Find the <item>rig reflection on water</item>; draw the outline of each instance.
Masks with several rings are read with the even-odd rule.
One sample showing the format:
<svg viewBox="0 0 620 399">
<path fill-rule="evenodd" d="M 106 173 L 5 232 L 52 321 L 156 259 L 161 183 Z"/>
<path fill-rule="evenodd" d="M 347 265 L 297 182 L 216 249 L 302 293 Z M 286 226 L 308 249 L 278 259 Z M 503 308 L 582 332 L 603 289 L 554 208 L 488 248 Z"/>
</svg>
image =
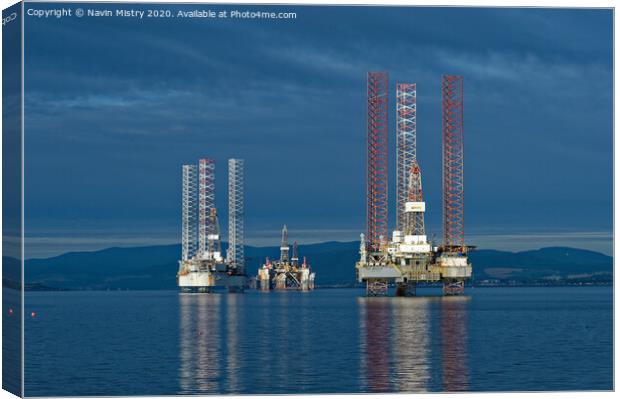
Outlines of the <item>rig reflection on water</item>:
<svg viewBox="0 0 620 399">
<path fill-rule="evenodd" d="M 213 295 L 179 294 L 180 318 L 180 351 L 179 394 L 214 393 L 260 394 L 265 393 L 396 392 L 461 391 L 469 389 L 467 317 L 470 298 L 466 296 L 452 297 L 357 297 L 352 295 L 333 312 L 340 313 L 324 321 L 328 301 L 321 301 L 295 292 L 284 292 L 276 296 L 252 295 Z"/>
<path fill-rule="evenodd" d="M 414 392 L 437 391 L 436 387 L 445 392 L 462 391 L 469 389 L 469 376 L 467 362 L 467 315 L 469 300 L 468 295 L 458 297 L 424 297 L 408 298 L 362 297 L 357 299 L 360 313 L 360 356 L 361 370 L 366 376 L 367 385 L 363 391 L 368 392 Z"/>
</svg>

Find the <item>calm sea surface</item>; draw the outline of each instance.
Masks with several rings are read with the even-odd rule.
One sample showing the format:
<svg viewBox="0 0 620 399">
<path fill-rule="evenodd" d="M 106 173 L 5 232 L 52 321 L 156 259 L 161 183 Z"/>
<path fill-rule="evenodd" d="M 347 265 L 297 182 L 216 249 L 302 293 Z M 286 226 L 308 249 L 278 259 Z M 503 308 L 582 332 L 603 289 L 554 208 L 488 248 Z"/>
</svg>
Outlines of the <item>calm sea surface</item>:
<svg viewBox="0 0 620 399">
<path fill-rule="evenodd" d="M 201 295 L 162 291 L 138 292 L 32 292 L 26 293 L 26 315 L 25 392 L 27 396 L 204 394 L 209 393 L 303 393 L 550 390 L 612 390 L 612 287 L 562 287 L 558 288 L 480 288 L 467 290 L 465 297 L 441 297 L 436 289 L 419 289 L 415 298 L 365 298 L 359 289 L 322 289 L 310 293 L 288 292 Z"/>
</svg>

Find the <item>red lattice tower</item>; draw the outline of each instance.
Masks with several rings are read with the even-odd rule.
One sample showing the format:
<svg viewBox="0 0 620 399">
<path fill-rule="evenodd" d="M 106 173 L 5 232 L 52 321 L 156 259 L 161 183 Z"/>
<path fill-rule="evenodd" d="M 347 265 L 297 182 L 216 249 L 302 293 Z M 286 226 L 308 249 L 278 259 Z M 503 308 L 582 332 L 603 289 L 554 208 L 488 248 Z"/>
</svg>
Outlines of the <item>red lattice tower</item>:
<svg viewBox="0 0 620 399">
<path fill-rule="evenodd" d="M 463 134 L 463 76 L 444 75 L 442 82 L 442 131 L 443 153 L 443 202 L 444 246 L 446 250 L 455 251 L 464 250 L 464 188 L 463 163 L 464 157 Z"/>
<path fill-rule="evenodd" d="M 367 248 L 371 251 L 379 250 L 382 242 L 388 239 L 388 76 L 387 72 L 368 72 L 367 95 L 368 106 L 367 125 Z"/>
</svg>

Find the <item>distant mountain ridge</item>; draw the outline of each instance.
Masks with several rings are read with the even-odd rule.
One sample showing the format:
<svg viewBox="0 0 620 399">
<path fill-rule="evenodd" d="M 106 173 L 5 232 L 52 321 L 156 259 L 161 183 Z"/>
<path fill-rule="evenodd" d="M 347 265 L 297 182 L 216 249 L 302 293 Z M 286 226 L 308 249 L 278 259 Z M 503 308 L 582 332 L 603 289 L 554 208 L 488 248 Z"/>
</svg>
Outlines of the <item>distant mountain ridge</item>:
<svg viewBox="0 0 620 399">
<path fill-rule="evenodd" d="M 26 261 L 26 283 L 62 289 L 175 289 L 179 255 L 181 251 L 180 244 L 170 245 L 124 248 L 115 247 L 93 252 L 72 252 L 45 259 L 30 259 Z M 478 250 L 470 254 L 475 282 L 487 281 L 576 280 L 611 281 L 613 272 L 613 258 L 597 252 L 564 247 L 550 247 L 531 251 L 513 252 L 490 250 Z M 358 259 L 359 242 L 326 242 L 299 246 L 299 257 L 305 257 L 317 275 L 317 285 L 355 284 L 354 264 Z M 254 275 L 267 256 L 273 259 L 279 258 L 279 247 L 258 247 L 246 246 L 246 266 L 249 274 Z M 19 276 L 19 263 L 16 259 L 3 257 L 3 262 L 9 276 Z"/>
</svg>

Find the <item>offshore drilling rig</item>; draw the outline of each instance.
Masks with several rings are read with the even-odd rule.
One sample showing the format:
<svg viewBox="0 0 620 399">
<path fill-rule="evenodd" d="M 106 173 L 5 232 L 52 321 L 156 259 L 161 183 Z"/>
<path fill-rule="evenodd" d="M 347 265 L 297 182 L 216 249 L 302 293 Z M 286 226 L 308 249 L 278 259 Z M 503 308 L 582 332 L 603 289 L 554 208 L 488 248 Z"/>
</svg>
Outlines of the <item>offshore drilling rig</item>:
<svg viewBox="0 0 620 399">
<path fill-rule="evenodd" d="M 246 284 L 246 277 L 244 263 L 244 230 L 243 173 L 244 161 L 240 159 L 229 159 L 228 164 L 229 169 L 228 192 L 229 218 L 229 245 L 226 260 L 222 255 L 219 221 L 215 204 L 215 162 L 210 159 L 200 159 L 198 165 L 182 165 L 182 254 L 177 275 L 177 284 L 182 292 L 210 292 L 216 287 L 227 287 L 230 292 L 242 292 Z"/>
<path fill-rule="evenodd" d="M 311 267 L 303 256 L 303 263 L 299 264 L 298 246 L 296 240 L 293 244 L 293 254 L 289 259 L 288 231 L 285 224 L 282 231 L 282 239 L 280 249 L 280 259 L 271 263 L 269 257 L 258 271 L 258 288 L 262 291 L 268 291 L 272 289 L 279 290 L 288 290 L 288 289 L 305 291 L 314 290 L 315 273 L 311 271 Z"/>
<path fill-rule="evenodd" d="M 425 204 L 423 200 L 421 170 L 416 159 L 416 83 L 398 83 L 396 87 L 396 135 L 397 149 L 396 172 L 397 177 L 396 228 L 388 242 L 388 74 L 384 72 L 369 72 L 367 86 L 367 232 L 360 237 L 360 259 L 356 264 L 357 282 L 366 282 L 368 296 L 387 295 L 390 282 L 396 284 L 396 295 L 401 296 L 415 295 L 417 282 L 443 282 L 443 295 L 458 295 L 464 292 L 465 280 L 471 277 L 472 268 L 466 253 L 473 248 L 464 244 L 463 150 L 463 77 L 444 75 L 442 81 L 443 198 L 443 245 L 437 246 L 428 241 L 424 225 Z"/>
</svg>

